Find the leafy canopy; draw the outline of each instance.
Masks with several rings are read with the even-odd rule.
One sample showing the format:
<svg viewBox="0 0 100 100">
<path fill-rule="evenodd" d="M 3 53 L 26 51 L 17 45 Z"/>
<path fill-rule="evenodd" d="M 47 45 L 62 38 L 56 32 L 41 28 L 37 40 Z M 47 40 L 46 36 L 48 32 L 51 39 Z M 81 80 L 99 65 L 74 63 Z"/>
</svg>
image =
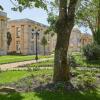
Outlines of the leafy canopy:
<svg viewBox="0 0 100 100">
<path fill-rule="evenodd" d="M 21 11 L 25 9 L 28 7 L 29 8 L 38 7 L 36 8 L 41 8 L 47 10 L 47 4 L 46 0 L 10 0 L 14 6 L 12 9 L 12 10 L 17 11 L 23 12 Z"/>
</svg>

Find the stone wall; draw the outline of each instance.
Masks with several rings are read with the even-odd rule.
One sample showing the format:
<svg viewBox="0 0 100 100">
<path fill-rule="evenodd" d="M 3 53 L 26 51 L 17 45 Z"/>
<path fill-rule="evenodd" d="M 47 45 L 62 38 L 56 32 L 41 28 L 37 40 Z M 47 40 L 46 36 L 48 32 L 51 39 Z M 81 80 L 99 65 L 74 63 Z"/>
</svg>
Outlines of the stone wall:
<svg viewBox="0 0 100 100">
<path fill-rule="evenodd" d="M 1 12 L 0 10 L 0 55 L 4 55 L 7 54 L 7 14 L 5 12 Z"/>
</svg>

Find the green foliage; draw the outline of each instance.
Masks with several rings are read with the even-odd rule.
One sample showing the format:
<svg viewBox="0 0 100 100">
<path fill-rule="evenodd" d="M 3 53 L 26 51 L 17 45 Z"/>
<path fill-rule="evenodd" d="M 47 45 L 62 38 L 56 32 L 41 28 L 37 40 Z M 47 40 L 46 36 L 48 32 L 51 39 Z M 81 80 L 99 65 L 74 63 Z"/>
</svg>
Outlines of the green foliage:
<svg viewBox="0 0 100 100">
<path fill-rule="evenodd" d="M 7 32 L 7 41 L 8 49 L 10 45 L 12 40 L 12 37 L 10 32 Z"/>
<path fill-rule="evenodd" d="M 77 81 L 77 85 L 80 87 L 88 87 L 88 88 L 92 86 L 94 87 L 94 86 L 96 82 L 96 80 L 95 73 L 91 72 L 85 72 L 83 73 L 82 73 L 77 76 L 77 80 L 75 81 Z"/>
<path fill-rule="evenodd" d="M 92 61 L 87 60 L 85 56 L 82 54 L 75 54 L 77 53 L 73 54 L 74 58 L 76 62 L 77 66 L 84 67 L 100 67 L 100 59 L 96 60 L 90 60 Z"/>
<path fill-rule="evenodd" d="M 47 40 L 45 36 L 44 35 L 41 41 L 41 45 L 46 46 L 47 44 Z"/>
<path fill-rule="evenodd" d="M 0 10 L 3 10 L 3 8 L 0 4 Z"/>
<path fill-rule="evenodd" d="M 83 49 L 83 53 L 87 60 L 96 60 L 100 59 L 100 45 L 98 45 L 95 43 L 96 44 L 93 43 L 91 44 L 86 45 Z"/>
<path fill-rule="evenodd" d="M 54 92 L 44 91 L 33 92 L 25 93 L 18 93 L 4 94 L 0 94 L 0 99 L 3 100 L 99 100 L 100 98 L 99 90 L 94 90 L 96 91 L 87 91 L 81 92 L 83 91 L 73 92 L 75 91 L 71 92 L 68 92 L 70 91 L 63 93 L 59 92 L 55 92 L 54 90 Z"/>
<path fill-rule="evenodd" d="M 77 67 L 77 64 L 74 56 L 73 55 L 69 55 L 68 58 L 68 64 L 69 66 L 74 68 Z"/>
<path fill-rule="evenodd" d="M 41 41 L 41 45 L 43 45 L 44 49 L 44 56 L 45 54 L 45 47 L 48 43 L 46 37 L 44 35 Z"/>
<path fill-rule="evenodd" d="M 50 31 L 54 31 L 55 33 L 55 25 L 57 21 L 58 17 L 56 14 L 55 16 L 53 12 L 49 12 L 51 13 L 48 13 L 48 19 L 47 20 L 50 25 L 49 29 Z"/>
<path fill-rule="evenodd" d="M 99 46 L 100 44 L 100 29 L 98 29 L 94 35 L 94 42 L 96 42 Z"/>
<path fill-rule="evenodd" d="M 93 36 L 94 42 L 97 42 L 95 43 L 100 44 L 100 37 L 99 39 L 100 35 L 100 28 L 99 30 L 100 26 L 100 0 L 82 0 L 81 5 L 80 7 L 76 13 L 76 23 L 80 26 L 89 27 L 91 29 Z"/>
<path fill-rule="evenodd" d="M 10 0 L 12 3 L 15 6 L 11 9 L 15 11 L 19 11 L 22 12 L 23 10 L 27 8 L 33 8 L 33 7 L 42 8 L 44 9 L 47 10 L 47 2 L 44 1 L 44 0 L 14 0 L 14 1 Z M 17 6 L 15 2 L 17 2 L 18 5 Z M 14 1 L 16 1 L 14 2 Z"/>
<path fill-rule="evenodd" d="M 83 26 L 87 26 L 85 27 L 89 26 L 91 29 L 91 27 L 96 28 L 92 26 L 95 26 L 92 24 L 96 24 L 97 11 L 96 6 L 96 5 L 93 0 L 87 2 L 87 0 L 82 0 L 81 5 L 76 13 L 76 21 L 78 21 L 78 24 Z"/>
</svg>

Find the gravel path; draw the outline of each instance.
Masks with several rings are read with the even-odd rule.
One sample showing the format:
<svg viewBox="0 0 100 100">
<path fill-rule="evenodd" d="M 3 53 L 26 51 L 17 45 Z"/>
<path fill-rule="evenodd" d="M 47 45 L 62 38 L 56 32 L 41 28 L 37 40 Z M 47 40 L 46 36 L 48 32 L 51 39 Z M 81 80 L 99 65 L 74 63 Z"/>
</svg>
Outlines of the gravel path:
<svg viewBox="0 0 100 100">
<path fill-rule="evenodd" d="M 36 60 L 32 60 L 28 61 L 18 62 L 13 63 L 5 64 L 0 65 L 0 70 L 4 70 L 3 71 L 7 70 L 11 70 L 17 68 L 21 66 L 24 66 L 28 64 L 36 63 Z M 39 62 L 50 60 L 54 58 L 45 58 L 43 59 L 39 59 L 38 62 Z"/>
</svg>

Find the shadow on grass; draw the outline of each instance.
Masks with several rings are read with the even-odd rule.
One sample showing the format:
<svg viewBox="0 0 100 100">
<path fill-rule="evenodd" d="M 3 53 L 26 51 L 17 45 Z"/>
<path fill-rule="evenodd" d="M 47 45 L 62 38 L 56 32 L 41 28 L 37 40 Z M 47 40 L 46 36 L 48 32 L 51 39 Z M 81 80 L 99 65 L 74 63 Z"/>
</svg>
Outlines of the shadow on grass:
<svg viewBox="0 0 100 100">
<path fill-rule="evenodd" d="M 22 94 L 24 93 L 21 94 L 17 93 L 11 94 L 0 94 L 0 100 L 100 100 L 100 95 L 96 93 L 98 92 L 97 91 L 93 91 L 83 92 L 77 92 L 79 91 L 75 92 L 67 92 L 63 93 L 59 92 L 52 92 L 46 91 L 42 91 L 40 92 L 34 92 L 26 93 Z"/>
<path fill-rule="evenodd" d="M 7 94 L 0 94 L 0 100 L 23 100 L 23 97 L 19 94 L 21 93 L 9 93 Z"/>
<path fill-rule="evenodd" d="M 100 95 L 95 92 L 89 92 L 91 91 L 85 92 L 68 92 L 64 93 L 50 92 L 45 91 L 41 92 L 34 94 L 39 97 L 40 98 L 42 98 L 39 100 L 100 100 Z"/>
</svg>

